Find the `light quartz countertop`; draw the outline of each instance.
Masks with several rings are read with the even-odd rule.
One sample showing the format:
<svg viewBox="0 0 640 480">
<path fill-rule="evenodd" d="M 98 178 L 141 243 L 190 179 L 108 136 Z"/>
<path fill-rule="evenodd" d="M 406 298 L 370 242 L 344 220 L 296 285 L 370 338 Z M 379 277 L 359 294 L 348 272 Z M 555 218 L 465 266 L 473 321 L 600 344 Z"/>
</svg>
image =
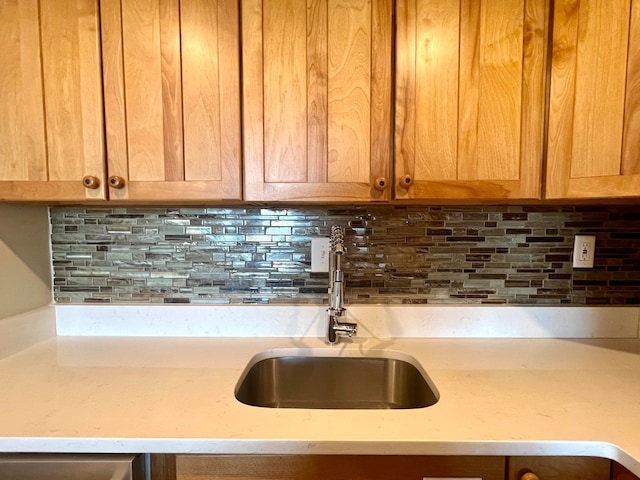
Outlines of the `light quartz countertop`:
<svg viewBox="0 0 640 480">
<path fill-rule="evenodd" d="M 417 318 L 432 318 L 433 310 L 413 309 L 386 313 L 404 318 L 402 325 L 421 324 L 417 330 L 405 329 L 395 337 L 380 335 L 375 318 L 368 324 L 366 310 L 352 309 L 361 326 L 361 337 L 329 348 L 317 334 L 314 309 L 309 310 L 309 323 L 301 322 L 305 331 L 290 336 L 260 336 L 263 326 L 253 324 L 253 330 L 231 336 L 190 331 L 168 330 L 161 336 L 146 336 L 137 319 L 162 317 L 168 310 L 143 315 L 129 310 L 51 308 L 0 321 L 0 452 L 92 452 L 329 454 L 584 455 L 611 458 L 640 475 L 640 344 L 638 338 L 638 309 L 581 310 L 575 315 L 567 310 L 535 312 L 522 307 L 528 318 L 523 322 L 537 329 L 548 315 L 563 319 L 561 332 L 547 326 L 539 336 L 523 326 L 518 337 L 497 338 L 499 330 L 469 328 L 469 318 L 479 315 L 512 323 L 522 322 L 521 312 L 489 310 L 480 313 L 455 306 L 448 328 L 465 335 L 434 334 Z M 234 399 L 234 388 L 245 367 L 257 353 L 302 353 L 375 356 L 380 351 L 412 356 L 422 365 L 439 391 L 440 399 L 433 407 L 404 410 L 332 410 L 276 409 L 247 406 Z M 70 327 L 81 315 L 92 321 L 125 315 L 135 336 L 112 330 L 98 336 Z M 263 316 L 288 325 L 290 320 L 274 309 Z M 170 315 L 197 318 L 201 313 L 173 310 Z M 222 310 L 214 310 L 226 322 L 235 314 Z"/>
</svg>

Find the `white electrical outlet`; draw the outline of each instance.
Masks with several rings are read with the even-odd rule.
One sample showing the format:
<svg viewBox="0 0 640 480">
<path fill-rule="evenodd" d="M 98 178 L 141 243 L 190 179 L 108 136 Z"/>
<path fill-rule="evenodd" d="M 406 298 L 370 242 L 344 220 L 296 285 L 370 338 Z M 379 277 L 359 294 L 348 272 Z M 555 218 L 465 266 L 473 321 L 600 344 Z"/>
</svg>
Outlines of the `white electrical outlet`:
<svg viewBox="0 0 640 480">
<path fill-rule="evenodd" d="M 329 261 L 330 239 L 326 237 L 313 237 L 311 240 L 311 272 L 329 272 Z"/>
<path fill-rule="evenodd" d="M 594 264 L 596 237 L 593 235 L 576 235 L 574 243 L 573 260 L 573 268 L 593 268 Z"/>
</svg>

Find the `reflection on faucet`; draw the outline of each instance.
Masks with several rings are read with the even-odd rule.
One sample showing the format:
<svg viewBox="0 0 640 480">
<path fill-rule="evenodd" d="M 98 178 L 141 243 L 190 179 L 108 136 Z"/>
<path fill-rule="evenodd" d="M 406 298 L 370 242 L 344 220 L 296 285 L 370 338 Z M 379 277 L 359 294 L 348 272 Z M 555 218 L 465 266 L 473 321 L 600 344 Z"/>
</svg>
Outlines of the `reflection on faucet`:
<svg viewBox="0 0 640 480">
<path fill-rule="evenodd" d="M 329 297 L 328 324 L 326 340 L 327 344 L 337 344 L 341 336 L 346 336 L 350 337 L 357 334 L 357 326 L 355 323 L 341 322 L 338 320 L 345 315 L 346 309 L 343 305 L 344 301 L 344 287 L 343 283 L 344 275 L 342 269 L 342 257 L 345 251 L 344 244 L 344 231 L 339 225 L 332 225 L 330 235 L 329 284 Z"/>
</svg>

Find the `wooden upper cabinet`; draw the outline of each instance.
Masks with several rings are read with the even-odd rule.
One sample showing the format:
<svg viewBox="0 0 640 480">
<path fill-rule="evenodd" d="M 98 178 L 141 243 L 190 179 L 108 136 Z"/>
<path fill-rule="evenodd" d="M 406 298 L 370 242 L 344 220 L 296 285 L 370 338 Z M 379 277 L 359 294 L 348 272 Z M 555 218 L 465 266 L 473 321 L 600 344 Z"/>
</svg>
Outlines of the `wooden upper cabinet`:
<svg viewBox="0 0 640 480">
<path fill-rule="evenodd" d="M 555 0 L 550 96 L 546 198 L 584 198 L 640 196 L 640 0 L 609 0 L 605 1 L 585 0 Z"/>
<path fill-rule="evenodd" d="M 58 0 L 54 1 L 20 0 L 0 0 L 0 43 L 3 47 L 0 58 L 0 200 L 56 201 L 61 200 L 80 201 L 105 198 L 105 186 L 104 147 L 98 7 L 97 0 Z"/>
<path fill-rule="evenodd" d="M 238 0 L 101 0 L 106 130 L 110 199 L 144 201 L 198 201 L 241 198 L 241 143 L 239 9 Z"/>
<path fill-rule="evenodd" d="M 400 199 L 540 199 L 543 144 L 545 66 L 548 25 L 548 1 L 542 0 L 397 0 L 395 156 L 395 198 Z"/>
<path fill-rule="evenodd" d="M 350 201 L 389 200 L 390 196 L 392 61 L 392 0 L 242 0 L 242 20 L 245 194 L 245 200 Z"/>
</svg>

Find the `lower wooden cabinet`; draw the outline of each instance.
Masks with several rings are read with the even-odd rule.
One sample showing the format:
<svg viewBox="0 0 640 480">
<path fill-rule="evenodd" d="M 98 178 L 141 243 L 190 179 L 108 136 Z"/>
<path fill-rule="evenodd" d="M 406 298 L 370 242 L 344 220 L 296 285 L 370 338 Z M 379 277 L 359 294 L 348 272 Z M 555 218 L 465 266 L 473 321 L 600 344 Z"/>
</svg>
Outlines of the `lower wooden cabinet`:
<svg viewBox="0 0 640 480">
<path fill-rule="evenodd" d="M 430 456 L 408 455 L 151 455 L 151 480 L 375 480 L 443 480 L 451 478 L 470 480 L 640 480 L 639 478 L 620 465 L 607 459 L 590 457 L 538 456 Z"/>
<path fill-rule="evenodd" d="M 507 457 L 507 480 L 609 480 L 611 473 L 611 461 L 603 458 L 585 457 L 571 457 L 543 456 L 537 457 L 527 456 L 519 457 Z"/>
<path fill-rule="evenodd" d="M 224 479 L 245 480 L 385 480 L 393 479 L 406 480 L 420 480 L 434 478 L 442 479 L 450 477 L 487 480 L 504 480 L 505 457 L 438 456 L 316 455 L 218 455 L 178 455 L 172 458 L 168 456 L 153 456 L 152 465 L 152 480 L 220 480 Z"/>
<path fill-rule="evenodd" d="M 630 472 L 630 471 L 616 462 L 612 462 L 611 477 L 612 480 L 640 480 L 639 477 Z"/>
</svg>

